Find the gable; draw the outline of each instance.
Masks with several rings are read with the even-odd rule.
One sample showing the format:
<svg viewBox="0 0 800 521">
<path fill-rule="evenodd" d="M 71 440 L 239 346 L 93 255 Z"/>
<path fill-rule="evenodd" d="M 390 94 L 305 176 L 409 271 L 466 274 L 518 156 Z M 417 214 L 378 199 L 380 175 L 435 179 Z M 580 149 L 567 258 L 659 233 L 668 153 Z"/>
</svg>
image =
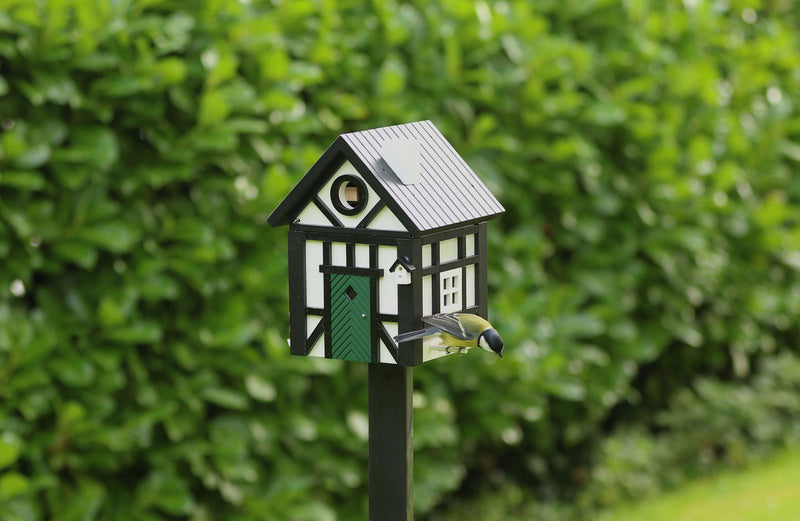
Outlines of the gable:
<svg viewBox="0 0 800 521">
<path fill-rule="evenodd" d="M 296 222 L 300 224 L 319 226 L 374 229 L 406 232 L 406 229 L 366 180 L 349 161 L 345 161 L 322 185 L 299 212 Z"/>
<path fill-rule="evenodd" d="M 413 235 L 486 221 L 504 212 L 504 208 L 429 120 L 368 130 L 340 135 L 267 219 L 272 226 L 287 225 L 299 218 L 308 225 L 365 227 L 366 225 L 336 205 L 335 191 L 337 174 L 341 168 L 347 168 L 338 176 L 355 174 L 366 187 L 363 191 L 370 202 L 375 194 L 386 207 L 371 206 L 364 215 L 375 229 L 408 231 Z M 400 153 L 413 148 L 413 157 Z"/>
</svg>

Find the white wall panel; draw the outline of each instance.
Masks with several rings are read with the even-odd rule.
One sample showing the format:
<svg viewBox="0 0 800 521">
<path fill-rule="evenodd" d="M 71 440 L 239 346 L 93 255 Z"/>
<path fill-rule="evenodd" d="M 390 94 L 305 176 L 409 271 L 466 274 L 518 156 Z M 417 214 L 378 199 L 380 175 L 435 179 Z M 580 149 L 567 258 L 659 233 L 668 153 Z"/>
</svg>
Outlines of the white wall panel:
<svg viewBox="0 0 800 521">
<path fill-rule="evenodd" d="M 369 268 L 369 246 L 365 244 L 356 244 L 355 249 L 355 262 L 357 267 L 364 268 Z"/>
<path fill-rule="evenodd" d="M 440 264 L 450 261 L 457 260 L 458 256 L 458 242 L 457 238 L 453 238 L 440 242 L 440 249 L 439 260 Z"/>
<path fill-rule="evenodd" d="M 423 316 L 432 315 L 432 276 L 429 275 L 422 277 L 422 300 Z"/>
<path fill-rule="evenodd" d="M 468 265 L 466 268 L 466 275 L 465 279 L 462 283 L 464 288 L 466 292 L 466 305 L 469 307 L 476 305 L 476 296 L 475 277 L 475 265 Z"/>
<path fill-rule="evenodd" d="M 313 202 L 306 205 L 306 206 L 298 216 L 299 223 L 304 225 L 327 226 L 331 226 L 331 223 Z"/>
<path fill-rule="evenodd" d="M 332 265 L 337 266 L 346 266 L 346 247 L 345 243 L 337 242 L 331 242 L 331 261 Z"/>
<path fill-rule="evenodd" d="M 466 243 L 465 244 L 465 253 L 467 257 L 475 255 L 475 234 L 466 235 L 465 239 Z"/>
<path fill-rule="evenodd" d="M 388 207 L 384 207 L 375 217 L 368 226 L 368 229 L 398 231 L 408 231 L 405 227 Z"/>
<path fill-rule="evenodd" d="M 324 281 L 323 274 L 319 271 L 319 267 L 322 263 L 322 241 L 306 241 L 306 306 L 310 307 L 321 308 L 324 306 Z"/>
<path fill-rule="evenodd" d="M 380 299 L 378 309 L 380 313 L 391 314 L 398 314 L 397 300 L 398 296 L 397 286 L 395 278 L 388 270 L 397 259 L 397 251 L 395 247 L 381 245 L 378 250 L 378 267 L 384 270 L 384 276 L 379 279 L 379 291 Z"/>
</svg>

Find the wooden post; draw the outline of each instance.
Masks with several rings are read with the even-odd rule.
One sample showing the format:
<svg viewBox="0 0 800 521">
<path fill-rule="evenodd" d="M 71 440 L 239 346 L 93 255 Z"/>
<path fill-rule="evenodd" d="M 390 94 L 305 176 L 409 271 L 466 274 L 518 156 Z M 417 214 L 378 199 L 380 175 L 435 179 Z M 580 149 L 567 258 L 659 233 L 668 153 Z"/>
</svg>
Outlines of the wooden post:
<svg viewBox="0 0 800 521">
<path fill-rule="evenodd" d="M 369 371 L 369 521 L 413 521 L 413 406 L 412 402 L 413 382 L 412 367 L 370 363 Z"/>
</svg>

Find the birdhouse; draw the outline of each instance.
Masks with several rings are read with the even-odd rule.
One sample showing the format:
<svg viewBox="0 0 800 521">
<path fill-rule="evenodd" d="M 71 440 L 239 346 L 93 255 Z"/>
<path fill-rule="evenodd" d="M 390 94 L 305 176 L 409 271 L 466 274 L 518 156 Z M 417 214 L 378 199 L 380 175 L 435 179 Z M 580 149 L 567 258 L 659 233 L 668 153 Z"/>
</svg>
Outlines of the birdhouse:
<svg viewBox="0 0 800 521">
<path fill-rule="evenodd" d="M 413 366 L 445 354 L 417 340 L 397 345 L 393 339 L 397 334 L 422 328 L 421 317 L 435 313 L 463 311 L 487 317 L 487 221 L 503 213 L 503 207 L 430 120 L 341 134 L 301 179 L 267 219 L 272 226 L 289 225 L 288 252 L 290 307 L 290 353 L 296 355 Z"/>
</svg>

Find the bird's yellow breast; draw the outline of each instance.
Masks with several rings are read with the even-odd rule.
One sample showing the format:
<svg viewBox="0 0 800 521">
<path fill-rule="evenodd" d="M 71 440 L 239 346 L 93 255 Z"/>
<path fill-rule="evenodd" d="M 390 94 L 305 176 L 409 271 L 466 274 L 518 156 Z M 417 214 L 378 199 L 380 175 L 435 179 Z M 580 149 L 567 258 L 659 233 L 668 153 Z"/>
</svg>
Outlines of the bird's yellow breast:
<svg viewBox="0 0 800 521">
<path fill-rule="evenodd" d="M 473 348 L 478 347 L 478 338 L 470 340 L 462 340 L 455 337 L 445 332 L 441 332 L 439 336 L 442 342 L 446 345 L 456 347 L 462 347 Z"/>
</svg>

